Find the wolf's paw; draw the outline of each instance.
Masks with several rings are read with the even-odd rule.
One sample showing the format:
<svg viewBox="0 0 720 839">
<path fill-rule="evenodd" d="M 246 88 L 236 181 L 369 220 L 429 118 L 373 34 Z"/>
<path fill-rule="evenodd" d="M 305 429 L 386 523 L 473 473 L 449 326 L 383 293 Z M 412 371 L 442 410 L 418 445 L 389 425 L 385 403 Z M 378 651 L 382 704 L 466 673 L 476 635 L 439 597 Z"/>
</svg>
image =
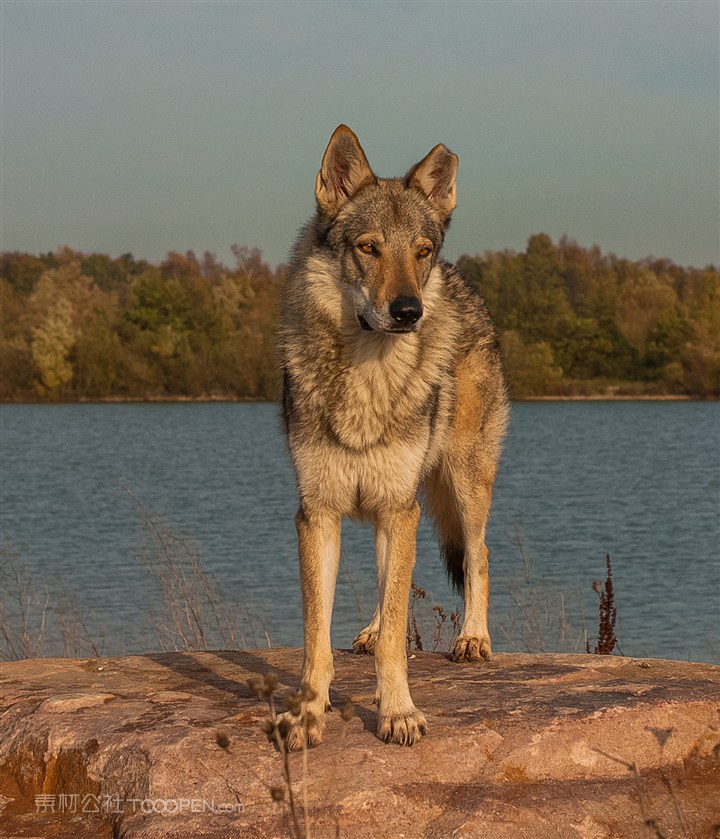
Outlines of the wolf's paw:
<svg viewBox="0 0 720 839">
<path fill-rule="evenodd" d="M 427 725 L 424 715 L 416 709 L 406 714 L 388 715 L 379 715 L 377 732 L 379 737 L 386 742 L 402 745 L 411 746 L 421 738 L 427 732 Z"/>
<path fill-rule="evenodd" d="M 456 662 L 469 661 L 490 660 L 492 654 L 490 641 L 489 637 L 481 638 L 474 636 L 464 636 L 460 635 L 456 640 L 452 650 L 452 657 Z"/>
<path fill-rule="evenodd" d="M 289 752 L 303 750 L 304 744 L 308 747 L 314 747 L 322 741 L 325 725 L 325 721 L 312 715 L 308 719 L 304 715 L 298 716 L 289 712 L 278 715 L 274 735 L 276 744 L 279 748 L 282 741 Z"/>
<path fill-rule="evenodd" d="M 353 639 L 352 643 L 353 651 L 358 654 L 362 654 L 373 655 L 375 650 L 378 635 L 377 631 L 366 627 Z"/>
</svg>

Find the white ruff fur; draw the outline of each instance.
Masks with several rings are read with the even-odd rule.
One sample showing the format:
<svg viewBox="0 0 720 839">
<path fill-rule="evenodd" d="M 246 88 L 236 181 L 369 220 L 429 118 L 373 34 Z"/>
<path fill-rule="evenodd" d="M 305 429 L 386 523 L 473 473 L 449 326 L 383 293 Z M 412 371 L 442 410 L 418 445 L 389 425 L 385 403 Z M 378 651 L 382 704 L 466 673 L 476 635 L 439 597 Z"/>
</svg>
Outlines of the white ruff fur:
<svg viewBox="0 0 720 839">
<path fill-rule="evenodd" d="M 350 515 L 358 514 L 358 501 L 364 509 L 404 505 L 413 497 L 427 460 L 431 444 L 429 428 L 421 425 L 422 431 L 409 439 L 394 438 L 389 445 L 383 442 L 390 418 L 408 416 L 420 410 L 430 395 L 434 381 L 418 371 L 423 328 L 429 328 L 442 281 L 441 270 L 433 269 L 423 293 L 424 316 L 419 332 L 398 335 L 360 330 L 350 292 L 342 287 L 331 267 L 320 259 L 311 259 L 307 282 L 308 294 L 312 295 L 314 304 L 332 318 L 342 337 L 342 353 L 345 371 L 342 383 L 342 397 L 334 407 L 330 421 L 333 432 L 346 449 L 329 450 L 324 442 L 316 443 L 305 440 L 294 447 L 294 460 L 306 500 L 315 505 Z M 428 363 L 435 369 L 437 359 L 427 358 Z"/>
</svg>

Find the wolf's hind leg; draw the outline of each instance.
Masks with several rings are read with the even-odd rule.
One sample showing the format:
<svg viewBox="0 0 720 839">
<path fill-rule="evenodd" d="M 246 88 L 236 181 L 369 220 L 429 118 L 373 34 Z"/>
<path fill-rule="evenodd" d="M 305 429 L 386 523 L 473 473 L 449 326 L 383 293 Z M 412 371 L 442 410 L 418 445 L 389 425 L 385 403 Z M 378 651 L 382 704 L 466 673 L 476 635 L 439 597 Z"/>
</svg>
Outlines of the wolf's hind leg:
<svg viewBox="0 0 720 839">
<path fill-rule="evenodd" d="M 492 494 L 491 487 L 481 483 L 470 490 L 459 501 L 460 516 L 462 521 L 464 540 L 463 570 L 464 618 L 460 631 L 452 650 L 453 658 L 458 661 L 488 660 L 491 656 L 492 651 L 488 624 L 488 612 L 490 588 L 489 579 L 489 553 L 485 543 L 485 532 Z"/>
<path fill-rule="evenodd" d="M 380 621 L 380 608 L 378 604 L 375 610 L 372 620 L 352 641 L 352 645 L 354 653 L 373 655 L 376 647 Z"/>
<path fill-rule="evenodd" d="M 485 544 L 485 526 L 490 508 L 491 487 L 481 481 L 477 485 L 466 477 L 468 458 L 461 458 L 458 465 L 446 459 L 425 479 L 424 492 L 429 512 L 434 522 L 450 580 L 458 591 L 464 594 L 464 619 L 458 636 L 452 648 L 452 655 L 456 661 L 488 659 L 492 654 L 488 623 L 489 585 L 488 554 Z"/>
<path fill-rule="evenodd" d="M 378 602 L 371 621 L 351 642 L 355 653 L 374 655 L 376 647 L 380 625 L 380 602 Z M 380 528 L 376 528 L 375 537 L 376 561 L 377 575 L 379 585 L 386 572 L 386 566 L 388 558 L 388 541 L 386 532 Z"/>
<path fill-rule="evenodd" d="M 309 747 L 321 742 L 324 726 L 324 713 L 329 704 L 329 688 L 334 672 L 330 638 L 330 626 L 340 552 L 341 517 L 331 512 L 307 512 L 301 507 L 296 516 L 299 550 L 301 586 L 303 606 L 305 652 L 301 680 L 314 697 L 303 703 L 306 725 L 301 716 L 285 715 L 292 727 L 286 740 L 289 750 L 301 749 L 306 739 Z"/>
</svg>

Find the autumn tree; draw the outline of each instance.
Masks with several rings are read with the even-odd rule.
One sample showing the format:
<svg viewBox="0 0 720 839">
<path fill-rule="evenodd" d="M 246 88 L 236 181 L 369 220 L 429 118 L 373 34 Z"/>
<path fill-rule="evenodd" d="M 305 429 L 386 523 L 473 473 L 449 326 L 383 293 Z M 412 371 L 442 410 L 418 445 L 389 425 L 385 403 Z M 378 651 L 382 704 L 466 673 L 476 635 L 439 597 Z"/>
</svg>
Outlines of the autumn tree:
<svg viewBox="0 0 720 839">
<path fill-rule="evenodd" d="M 101 254 L 83 254 L 67 248 L 35 256 L 14 252 L 0 255 L 0 396 L 3 400 L 126 397 L 141 398 L 180 397 L 276 398 L 279 390 L 275 324 L 284 268 L 271 269 L 258 249 L 234 245 L 232 265 L 226 265 L 211 253 L 171 253 L 157 266 L 126 253 L 116 258 Z M 529 237 L 525 251 L 491 251 L 458 259 L 458 267 L 484 297 L 495 321 L 513 396 L 602 393 L 611 388 L 631 393 L 684 393 L 697 396 L 720 397 L 720 273 L 715 267 L 685 268 L 663 258 L 633 262 L 603 252 L 596 246 L 585 248 L 565 237 L 555 244 L 545 233 Z"/>
</svg>

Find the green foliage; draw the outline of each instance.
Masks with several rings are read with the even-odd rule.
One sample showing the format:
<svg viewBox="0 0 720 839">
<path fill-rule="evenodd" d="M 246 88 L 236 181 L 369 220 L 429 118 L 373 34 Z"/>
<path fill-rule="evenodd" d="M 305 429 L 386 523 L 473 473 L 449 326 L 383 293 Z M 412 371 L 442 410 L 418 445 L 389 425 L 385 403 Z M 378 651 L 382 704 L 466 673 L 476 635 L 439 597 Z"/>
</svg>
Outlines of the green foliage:
<svg viewBox="0 0 720 839">
<path fill-rule="evenodd" d="M 634 262 L 603 254 L 597 246 L 586 250 L 564 237 L 556 246 L 547 235 L 530 236 L 525 253 L 491 252 L 458 260 L 462 271 L 484 296 L 498 328 L 511 392 L 514 397 L 603 393 L 682 394 L 705 397 L 720 397 L 720 272 L 712 267 L 703 269 L 683 268 L 663 259 Z"/>
<path fill-rule="evenodd" d="M 613 322 L 600 324 L 593 318 L 571 317 L 562 324 L 553 342 L 553 356 L 562 374 L 570 379 L 583 380 L 602 378 L 624 379 L 631 378 L 636 365 L 636 353 L 621 334 Z"/>
<path fill-rule="evenodd" d="M 72 357 L 75 370 L 75 377 L 77 392 L 88 398 L 101 398 L 113 396 L 119 389 L 124 366 L 124 352 L 118 329 L 118 318 L 109 301 L 106 308 L 97 307 L 90 313 L 74 346 Z"/>
<path fill-rule="evenodd" d="M 501 343 L 504 364 L 512 396 L 537 396 L 552 392 L 562 379 L 562 371 L 555 363 L 552 348 L 547 342 L 541 341 L 526 343 L 518 332 L 511 330 L 502 332 Z"/>
<path fill-rule="evenodd" d="M 72 311 L 69 301 L 59 298 L 47 312 L 42 322 L 32 330 L 31 348 L 32 356 L 40 375 L 40 380 L 37 384 L 40 393 L 44 394 L 68 383 L 73 378 L 73 369 L 69 361 L 69 354 L 75 342 L 75 337 L 72 321 Z"/>
<path fill-rule="evenodd" d="M 241 397 L 268 398 L 275 394 L 277 377 L 274 360 L 274 317 L 281 274 L 270 270 L 257 250 L 235 247 L 237 266 L 232 270 L 207 253 L 199 261 L 192 252 L 183 255 L 171 253 L 160 266 L 152 266 L 127 254 L 116 259 L 100 254 L 83 255 L 66 248 L 52 254 L 35 257 L 16 253 L 4 254 L 0 260 L 0 397 L 4 400 L 106 398 Z"/>
<path fill-rule="evenodd" d="M 14 252 L 0 255 L 0 398 L 4 400 L 110 398 L 277 398 L 278 380 L 275 352 L 275 325 L 283 268 L 271 270 L 258 250 L 233 245 L 234 266 L 226 266 L 211 254 L 171 253 L 157 266 L 125 254 L 115 259 L 103 254 L 81 254 L 68 248 L 37 256 Z M 714 268 L 682 268 L 665 259 L 633 262 L 602 253 L 597 246 L 586 249 L 565 238 L 556 244 L 544 233 L 529 238 L 525 252 L 502 251 L 462 257 L 457 262 L 467 278 L 483 295 L 496 323 L 513 397 L 614 392 L 720 396 L 720 272 Z"/>
<path fill-rule="evenodd" d="M 28 294 L 33 291 L 38 280 L 47 266 L 43 260 L 29 255 L 16 252 L 0 254 L 0 277 L 9 284 L 12 289 L 22 294 Z"/>
</svg>

